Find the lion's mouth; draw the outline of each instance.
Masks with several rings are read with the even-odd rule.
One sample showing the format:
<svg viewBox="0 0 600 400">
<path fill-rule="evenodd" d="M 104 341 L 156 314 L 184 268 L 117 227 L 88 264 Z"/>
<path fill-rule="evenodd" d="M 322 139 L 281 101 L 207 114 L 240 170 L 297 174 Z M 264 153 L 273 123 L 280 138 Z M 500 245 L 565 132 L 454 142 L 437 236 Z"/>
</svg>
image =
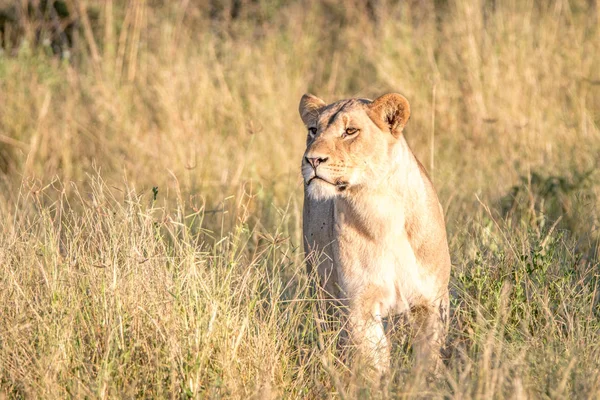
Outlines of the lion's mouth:
<svg viewBox="0 0 600 400">
<path fill-rule="evenodd" d="M 336 180 L 335 182 L 331 182 L 317 175 L 315 175 L 307 182 L 307 186 L 309 186 L 312 182 L 316 180 L 320 180 L 331 185 L 336 187 L 337 190 L 341 192 L 347 189 L 348 185 L 348 182 L 345 182 L 341 180 Z"/>
</svg>

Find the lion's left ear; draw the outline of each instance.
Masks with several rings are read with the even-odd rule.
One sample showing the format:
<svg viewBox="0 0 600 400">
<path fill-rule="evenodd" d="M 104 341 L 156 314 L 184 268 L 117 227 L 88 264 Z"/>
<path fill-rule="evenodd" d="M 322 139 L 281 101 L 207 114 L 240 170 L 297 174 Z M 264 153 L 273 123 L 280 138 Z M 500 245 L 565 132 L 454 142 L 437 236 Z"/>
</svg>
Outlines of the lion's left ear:
<svg viewBox="0 0 600 400">
<path fill-rule="evenodd" d="M 381 96 L 372 102 L 369 106 L 369 117 L 383 130 L 389 129 L 390 132 L 396 137 L 400 135 L 410 116 L 410 106 L 408 100 L 400 94 L 394 93 L 390 93 Z"/>
<path fill-rule="evenodd" d="M 315 122 L 315 120 L 318 116 L 320 109 L 327 104 L 321 99 L 311 94 L 304 94 L 301 99 L 299 106 L 299 112 L 302 120 L 307 127 L 312 126 Z"/>
</svg>

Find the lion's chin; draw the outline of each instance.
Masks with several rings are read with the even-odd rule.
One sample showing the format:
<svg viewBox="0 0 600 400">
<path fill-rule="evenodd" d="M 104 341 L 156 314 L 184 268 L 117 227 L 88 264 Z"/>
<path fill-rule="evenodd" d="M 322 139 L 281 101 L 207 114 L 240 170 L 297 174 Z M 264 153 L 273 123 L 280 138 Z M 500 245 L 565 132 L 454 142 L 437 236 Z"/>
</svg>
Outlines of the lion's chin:
<svg viewBox="0 0 600 400">
<path fill-rule="evenodd" d="M 317 178 L 315 178 L 308 183 L 305 187 L 306 192 L 309 198 L 319 201 L 328 200 L 340 195 L 342 192 L 339 187 Z"/>
</svg>

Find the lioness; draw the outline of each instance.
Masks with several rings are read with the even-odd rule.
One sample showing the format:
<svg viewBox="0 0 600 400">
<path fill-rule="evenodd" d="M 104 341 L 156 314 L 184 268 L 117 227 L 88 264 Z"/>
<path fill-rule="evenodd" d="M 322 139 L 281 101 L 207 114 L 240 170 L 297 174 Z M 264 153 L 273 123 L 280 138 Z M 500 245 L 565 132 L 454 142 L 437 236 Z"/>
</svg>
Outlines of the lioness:
<svg viewBox="0 0 600 400">
<path fill-rule="evenodd" d="M 410 103 L 402 96 L 391 92 L 373 101 L 353 98 L 329 104 L 311 94 L 305 94 L 300 101 L 299 110 L 302 120 L 308 129 L 307 147 L 302 162 L 305 191 L 303 217 L 303 234 L 309 269 L 317 268 L 321 286 L 331 296 L 345 305 L 349 337 L 362 355 L 366 356 L 381 374 L 389 368 L 389 346 L 382 321 L 383 317 L 409 311 L 415 328 L 413 351 L 418 365 L 437 370 L 440 359 L 440 350 L 445 338 L 448 309 L 448 285 L 451 264 L 447 242 L 443 212 L 434 188 L 423 166 L 415 157 L 401 133 L 410 116 Z"/>
</svg>

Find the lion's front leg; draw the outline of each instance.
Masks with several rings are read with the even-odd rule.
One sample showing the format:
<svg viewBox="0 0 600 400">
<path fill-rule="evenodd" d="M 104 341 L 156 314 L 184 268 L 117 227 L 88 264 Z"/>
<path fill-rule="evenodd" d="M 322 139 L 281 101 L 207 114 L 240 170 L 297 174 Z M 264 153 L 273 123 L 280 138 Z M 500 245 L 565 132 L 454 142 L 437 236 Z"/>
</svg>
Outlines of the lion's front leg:
<svg viewBox="0 0 600 400">
<path fill-rule="evenodd" d="M 413 343 L 413 350 L 416 366 L 434 373 L 435 374 L 439 373 L 442 365 L 442 359 L 441 354 L 445 341 L 447 330 L 448 306 L 448 296 L 447 293 L 440 300 L 432 304 L 421 305 L 413 308 L 411 312 L 413 321 L 414 336 Z"/>
<path fill-rule="evenodd" d="M 360 368 L 366 367 L 369 371 L 367 375 L 378 379 L 383 378 L 385 374 L 389 371 L 390 361 L 390 350 L 389 342 L 386 336 L 384 327 L 380 311 L 377 307 L 366 307 L 360 304 L 360 301 L 356 301 L 354 305 L 349 305 L 347 327 L 348 338 L 351 345 L 355 350 L 355 365 Z"/>
</svg>

